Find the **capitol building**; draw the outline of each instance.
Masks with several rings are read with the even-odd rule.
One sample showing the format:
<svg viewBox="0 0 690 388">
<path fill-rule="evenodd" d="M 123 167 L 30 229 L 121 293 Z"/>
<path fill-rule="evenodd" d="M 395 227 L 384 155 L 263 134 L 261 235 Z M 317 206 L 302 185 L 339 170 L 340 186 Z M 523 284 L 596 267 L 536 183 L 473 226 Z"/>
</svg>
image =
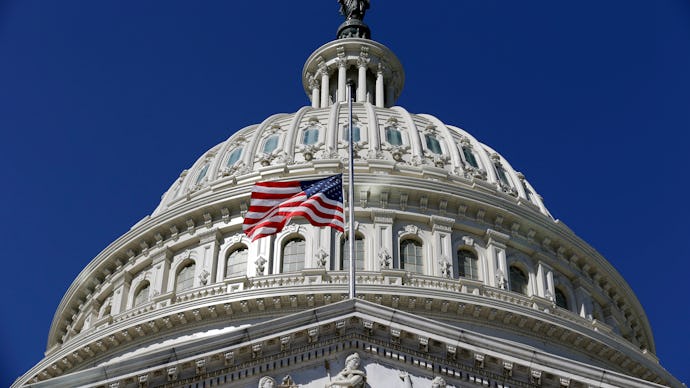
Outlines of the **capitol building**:
<svg viewBox="0 0 690 388">
<path fill-rule="evenodd" d="M 680 387 L 684 386 L 660 365 L 646 313 L 628 284 L 606 259 L 552 215 L 527 177 L 489 145 L 482 143 L 468 130 L 444 122 L 430 114 L 415 114 L 396 104 L 407 78 L 402 64 L 390 49 L 373 39 L 364 19 L 370 1 L 340 1 L 344 19 L 335 39 L 318 48 L 307 58 L 301 73 L 303 89 L 310 103 L 293 113 L 273 115 L 239 130 L 198 157 L 170 186 L 153 212 L 108 246 L 81 271 L 64 296 L 52 320 L 45 357 L 16 381 L 13 387 L 471 387 Z M 346 176 L 351 155 L 354 163 L 354 197 L 345 196 L 345 204 L 354 207 L 354 235 L 311 225 L 303 218 L 293 218 L 280 233 L 252 241 L 241 231 L 252 188 L 256 182 L 318 179 L 342 173 L 346 190 L 352 184 Z M 353 156 L 348 153 L 349 114 L 346 88 L 349 81 L 354 84 L 352 111 Z M 354 246 L 356 297 L 349 298 L 350 246 Z"/>
</svg>

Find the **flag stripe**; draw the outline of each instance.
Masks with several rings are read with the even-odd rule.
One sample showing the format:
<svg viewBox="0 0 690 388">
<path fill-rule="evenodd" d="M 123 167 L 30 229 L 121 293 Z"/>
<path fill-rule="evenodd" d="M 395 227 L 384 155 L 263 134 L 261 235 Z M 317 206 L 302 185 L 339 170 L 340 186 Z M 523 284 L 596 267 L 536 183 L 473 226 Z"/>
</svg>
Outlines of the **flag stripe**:
<svg viewBox="0 0 690 388">
<path fill-rule="evenodd" d="M 293 217 L 303 217 L 311 224 L 315 226 L 329 226 L 344 232 L 344 220 L 342 194 L 342 179 L 340 174 L 319 180 L 280 182 L 260 182 L 255 184 L 251 194 L 250 206 L 244 218 L 243 231 L 253 241 L 259 238 L 277 233 L 282 230 L 285 224 Z"/>
</svg>

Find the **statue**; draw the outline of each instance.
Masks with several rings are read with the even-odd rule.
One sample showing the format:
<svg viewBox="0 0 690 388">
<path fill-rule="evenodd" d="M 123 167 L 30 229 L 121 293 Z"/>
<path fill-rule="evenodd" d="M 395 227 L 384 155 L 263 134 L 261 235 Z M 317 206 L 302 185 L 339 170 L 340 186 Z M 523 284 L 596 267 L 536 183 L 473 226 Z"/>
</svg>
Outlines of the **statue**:
<svg viewBox="0 0 690 388">
<path fill-rule="evenodd" d="M 265 269 L 265 265 L 267 261 L 263 256 L 259 256 L 257 260 L 255 262 L 256 266 L 256 270 L 257 276 L 263 276 L 264 274 Z"/>
<path fill-rule="evenodd" d="M 446 381 L 441 377 L 439 375 L 432 380 L 431 387 L 434 388 L 445 388 L 447 385 Z"/>
<path fill-rule="evenodd" d="M 500 289 L 504 289 L 505 291 L 507 285 L 507 281 L 501 269 L 497 269 L 497 272 L 495 276 L 497 285 Z"/>
<path fill-rule="evenodd" d="M 384 247 L 382 248 L 381 248 L 378 255 L 379 259 L 379 265 L 381 269 L 386 269 L 390 268 L 392 259 L 392 257 L 389 251 Z"/>
<path fill-rule="evenodd" d="M 441 267 L 441 275 L 445 278 L 451 278 L 452 274 L 452 265 L 444 258 L 443 260 L 439 262 L 439 263 Z"/>
<path fill-rule="evenodd" d="M 276 383 L 275 379 L 269 376 L 263 376 L 259 381 L 258 388 L 275 388 L 277 384 Z"/>
<path fill-rule="evenodd" d="M 319 251 L 315 254 L 316 262 L 318 268 L 325 268 L 327 263 L 327 259 L 329 255 L 323 249 L 319 249 Z"/>
<path fill-rule="evenodd" d="M 370 7 L 370 0 L 338 0 L 340 4 L 340 13 L 345 16 L 346 20 L 354 19 L 363 20 L 367 9 Z"/>
<path fill-rule="evenodd" d="M 358 369 L 360 364 L 360 357 L 358 353 L 353 353 L 346 358 L 345 367 L 338 374 L 334 376 L 332 381 L 325 385 L 326 388 L 340 387 L 359 388 L 364 388 L 366 380 L 366 373 Z"/>
</svg>

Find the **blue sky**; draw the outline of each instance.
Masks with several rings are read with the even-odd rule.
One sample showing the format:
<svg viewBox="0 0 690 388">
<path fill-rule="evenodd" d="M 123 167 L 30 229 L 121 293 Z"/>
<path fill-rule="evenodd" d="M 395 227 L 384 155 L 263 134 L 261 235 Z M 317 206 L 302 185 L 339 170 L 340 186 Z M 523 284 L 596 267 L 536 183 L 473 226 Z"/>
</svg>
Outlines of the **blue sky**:
<svg viewBox="0 0 690 388">
<path fill-rule="evenodd" d="M 96 254 L 155 208 L 163 192 L 201 153 L 241 128 L 279 112 L 292 112 L 309 103 L 300 80 L 302 65 L 313 49 L 332 39 L 341 20 L 336 0 L 274 1 L 270 2 L 87 0 L 11 0 L 0 3 L 0 167 L 4 178 L 0 198 L 4 219 L 0 226 L 4 279 L 0 286 L 4 296 L 0 329 L 0 385 L 7 385 L 41 359 L 53 313 L 69 284 Z M 405 67 L 406 85 L 398 103 L 413 113 L 430 113 L 450 124 L 460 126 L 504 155 L 518 171 L 522 171 L 543 197 L 550 211 L 600 252 L 625 277 L 643 305 L 653 328 L 660 362 L 683 382 L 690 382 L 687 353 L 690 348 L 690 307 L 687 275 L 690 271 L 688 182 L 690 125 L 690 3 L 682 0 L 528 1 L 455 0 L 451 1 L 373 0 L 367 19 L 375 39 L 394 50 Z"/>
</svg>

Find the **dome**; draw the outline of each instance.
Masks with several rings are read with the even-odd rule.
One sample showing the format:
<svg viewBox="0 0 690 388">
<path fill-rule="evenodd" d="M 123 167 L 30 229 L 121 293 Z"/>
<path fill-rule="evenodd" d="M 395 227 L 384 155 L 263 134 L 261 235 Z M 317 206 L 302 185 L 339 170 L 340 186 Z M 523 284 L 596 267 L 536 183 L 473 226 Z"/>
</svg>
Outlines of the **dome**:
<svg viewBox="0 0 690 388">
<path fill-rule="evenodd" d="M 494 201 L 508 201 L 545 216 L 550 217 L 539 196 L 522 174 L 514 170 L 502 156 L 460 128 L 444 124 L 435 116 L 411 114 L 401 107 L 378 107 L 368 102 L 353 104 L 353 119 L 355 131 L 355 166 L 358 180 L 370 175 L 374 180 L 382 176 L 402 182 L 412 179 L 435 182 L 451 191 L 457 188 L 472 191 L 478 190 L 493 197 Z M 152 215 L 154 217 L 183 205 L 193 198 L 202 198 L 230 187 L 247 186 L 259 180 L 292 178 L 302 175 L 327 174 L 341 171 L 348 158 L 348 112 L 346 104 L 338 103 L 326 108 L 305 107 L 295 113 L 273 115 L 262 122 L 239 130 L 224 142 L 213 147 L 203 155 L 173 183 Z"/>
<path fill-rule="evenodd" d="M 354 349 L 364 355 L 370 386 L 383 383 L 391 370 L 405 369 L 417 379 L 440 377 L 456 385 L 587 387 L 592 385 L 638 387 L 681 384 L 658 364 L 651 328 L 641 305 L 623 278 L 600 254 L 549 213 L 537 191 L 501 155 L 466 131 L 428 114 L 414 114 L 395 104 L 405 80 L 402 65 L 388 48 L 367 38 L 369 32 L 356 17 L 341 26 L 338 39 L 319 48 L 308 58 L 302 73 L 303 86 L 312 103 L 292 113 L 271 115 L 260 123 L 243 128 L 199 157 L 166 191 L 156 209 L 98 254 L 77 277 L 59 304 L 50 329 L 46 357 L 17 381 L 14 386 L 211 386 L 248 386 L 280 373 L 300 384 L 316 386 L 330 380 L 330 362 L 346 363 Z M 296 218 L 277 235 L 251 241 L 242 233 L 242 223 L 254 182 L 315 179 L 347 170 L 349 117 L 346 84 L 356 85 L 352 106 L 354 197 L 345 199 L 354 209 L 357 299 L 348 301 L 348 235 Z"/>
</svg>

